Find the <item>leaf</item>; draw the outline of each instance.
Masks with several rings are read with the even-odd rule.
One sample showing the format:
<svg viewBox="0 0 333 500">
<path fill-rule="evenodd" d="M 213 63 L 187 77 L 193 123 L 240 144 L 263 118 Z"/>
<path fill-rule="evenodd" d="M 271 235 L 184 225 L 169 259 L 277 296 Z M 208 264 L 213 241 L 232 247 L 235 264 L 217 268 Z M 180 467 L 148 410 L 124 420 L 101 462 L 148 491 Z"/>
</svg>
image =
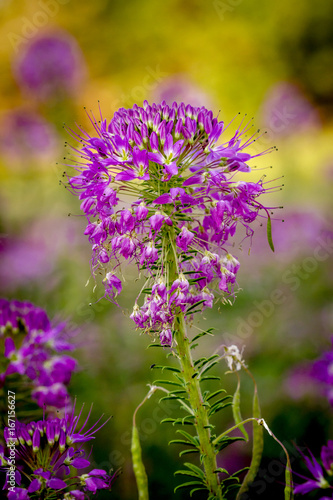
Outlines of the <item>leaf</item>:
<svg viewBox="0 0 333 500">
<path fill-rule="evenodd" d="M 174 490 L 174 494 L 177 490 L 181 489 L 186 488 L 190 486 L 198 486 L 202 487 L 202 482 L 196 481 L 189 481 L 191 482 L 184 483 L 180 485 L 178 485 Z"/>
<path fill-rule="evenodd" d="M 190 491 L 190 497 L 192 497 L 193 493 L 196 493 L 194 492 L 205 490 L 206 492 L 207 488 L 205 487 L 197 487 L 199 488 L 195 488 Z"/>
<path fill-rule="evenodd" d="M 219 411 L 220 411 L 225 408 L 232 405 L 232 402 L 227 402 L 229 403 L 221 404 L 220 404 L 209 409 L 208 412 L 209 417 L 213 415 Z"/>
<path fill-rule="evenodd" d="M 272 251 L 274 252 L 275 250 L 272 238 L 272 234 L 271 221 L 270 215 L 268 213 L 267 224 L 267 237 L 269 245 Z"/>
<path fill-rule="evenodd" d="M 153 386 L 154 385 L 164 384 L 171 385 L 179 387 L 183 387 L 179 383 L 167 380 L 157 380 L 153 382 Z"/>
<path fill-rule="evenodd" d="M 174 475 L 185 475 L 198 478 L 199 480 L 200 478 L 195 472 L 188 470 L 179 470 L 174 473 Z"/>
<path fill-rule="evenodd" d="M 233 402 L 232 409 L 234 420 L 236 424 L 240 424 L 243 421 L 240 410 L 240 379 L 238 376 L 238 381 L 236 390 L 233 397 Z M 249 438 L 248 434 L 243 425 L 240 425 L 239 427 L 247 442 Z"/>
<path fill-rule="evenodd" d="M 189 463 L 184 463 L 184 465 L 194 472 L 196 472 L 200 478 L 204 481 L 205 479 L 205 475 L 204 471 L 197 466 L 193 464 Z"/>
<path fill-rule="evenodd" d="M 183 450 L 179 453 L 179 457 L 181 457 L 186 454 L 195 453 L 199 453 L 199 450 L 195 448 L 190 449 Z"/>
<path fill-rule="evenodd" d="M 199 445 L 199 441 L 197 436 L 193 436 L 187 432 L 179 429 L 178 431 L 177 429 L 177 433 L 181 434 L 184 437 L 191 443 L 195 446 L 197 446 Z"/>
<path fill-rule="evenodd" d="M 201 300 L 192 305 L 186 310 L 186 314 L 187 314 L 191 311 L 198 306 L 202 304 L 206 301 L 206 299 L 202 299 L 204 300 Z"/>
<path fill-rule="evenodd" d="M 202 376 L 204 377 L 200 377 L 200 380 L 201 382 L 211 380 L 220 380 L 220 377 L 216 376 Z"/>
<path fill-rule="evenodd" d="M 173 367 L 167 366 L 155 365 L 154 365 L 150 368 L 155 369 L 161 369 L 162 371 L 166 370 L 178 373 L 181 373 L 180 369 Z"/>
<path fill-rule="evenodd" d="M 222 438 L 214 443 L 217 450 L 220 451 L 222 450 L 233 443 L 233 442 L 240 441 L 245 441 L 245 439 L 244 438 L 240 436 L 234 437 L 223 436 Z"/>
<path fill-rule="evenodd" d="M 208 401 L 213 398 L 219 394 L 223 392 L 224 393 L 226 393 L 226 390 L 222 389 L 220 389 L 208 395 L 205 399 L 205 401 Z"/>
<path fill-rule="evenodd" d="M 184 445 L 197 447 L 197 444 L 193 444 L 190 442 L 183 440 L 178 439 L 180 440 L 173 440 L 169 441 L 168 445 L 173 444 L 180 444 Z"/>
<path fill-rule="evenodd" d="M 214 329 L 215 328 L 211 328 L 201 332 L 194 337 L 191 342 L 193 343 L 194 342 L 200 338 L 207 335 L 213 336 L 212 332 Z"/>
</svg>

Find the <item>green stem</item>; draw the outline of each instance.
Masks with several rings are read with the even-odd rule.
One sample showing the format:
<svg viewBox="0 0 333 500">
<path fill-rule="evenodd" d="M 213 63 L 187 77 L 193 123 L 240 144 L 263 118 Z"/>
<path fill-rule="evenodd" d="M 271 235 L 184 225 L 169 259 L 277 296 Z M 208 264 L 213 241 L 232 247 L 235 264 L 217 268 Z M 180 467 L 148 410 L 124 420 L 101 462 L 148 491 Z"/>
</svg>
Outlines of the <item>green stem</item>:
<svg viewBox="0 0 333 500">
<path fill-rule="evenodd" d="M 200 444 L 200 450 L 206 477 L 207 486 L 211 494 L 214 494 L 216 499 L 223 500 L 221 489 L 216 471 L 217 467 L 215 452 L 211 442 L 211 435 L 207 411 L 204 405 L 199 381 L 195 377 L 196 373 L 194 367 L 185 326 L 184 315 L 181 314 L 176 317 L 174 326 L 175 332 L 176 347 L 178 354 L 183 376 L 186 383 L 186 389 L 189 401 L 195 417 L 194 422 L 199 440 Z"/>
<path fill-rule="evenodd" d="M 181 367 L 183 377 L 185 381 L 187 394 L 189 402 L 195 417 L 194 423 L 197 433 L 199 439 L 201 459 L 204 467 L 207 486 L 211 494 L 218 500 L 223 500 L 221 488 L 218 476 L 215 450 L 211 442 L 211 435 L 207 410 L 203 403 L 203 399 L 200 384 L 196 377 L 196 370 L 195 370 L 186 329 L 184 314 L 181 312 L 175 316 L 174 325 L 174 338 L 176 342 L 176 349 Z M 178 258 L 175 246 L 175 232 L 173 227 L 169 231 L 168 237 L 163 239 L 163 251 L 167 265 L 167 272 L 169 285 L 178 278 L 179 274 Z"/>
</svg>

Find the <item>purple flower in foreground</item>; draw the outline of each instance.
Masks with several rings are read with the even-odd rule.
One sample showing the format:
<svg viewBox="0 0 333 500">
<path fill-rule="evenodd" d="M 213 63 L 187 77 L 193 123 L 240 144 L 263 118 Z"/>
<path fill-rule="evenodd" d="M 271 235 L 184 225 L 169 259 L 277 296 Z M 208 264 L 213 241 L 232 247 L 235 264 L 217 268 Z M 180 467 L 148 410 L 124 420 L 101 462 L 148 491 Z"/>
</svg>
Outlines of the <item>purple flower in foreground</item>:
<svg viewBox="0 0 333 500">
<path fill-rule="evenodd" d="M 332 476 L 332 470 L 331 466 L 333 461 L 333 441 L 329 441 L 327 446 L 323 446 L 321 452 L 321 458 L 324 468 L 318 462 L 310 451 L 309 452 L 310 457 L 306 456 L 302 453 L 303 458 L 307 467 L 307 468 L 312 475 L 314 479 L 305 478 L 298 474 L 301 478 L 307 479 L 305 483 L 298 485 L 293 489 L 295 494 L 299 493 L 304 495 L 312 491 L 319 489 L 333 489 L 333 486 L 330 485 L 330 481 L 329 476 Z"/>
<path fill-rule="evenodd" d="M 40 407 L 47 406 L 58 408 L 63 408 L 68 404 L 69 396 L 66 388 L 77 365 L 76 359 L 63 353 L 74 350 L 74 345 L 68 341 L 65 322 L 52 326 L 44 310 L 28 302 L 9 301 L 5 299 L 0 299 L 0 336 L 4 341 L 4 356 L 1 363 L 2 372 L 1 377 L 2 385 L 6 384 L 6 378 L 16 374 L 25 377 L 25 381 L 30 383 L 32 391 L 32 397 Z"/>
<path fill-rule="evenodd" d="M 39 100 L 47 100 L 68 94 L 72 94 L 78 89 L 82 82 L 85 72 L 83 57 L 75 39 L 67 33 L 63 32 L 53 32 L 33 39 L 26 48 L 15 63 L 14 72 L 19 85 L 25 91 Z"/>
<path fill-rule="evenodd" d="M 20 487 L 10 488 L 10 479 L 7 479 L 5 487 L 9 489 L 8 497 L 14 500 L 36 498 L 37 493 L 43 499 L 47 489 L 52 491 L 52 495 L 57 495 L 57 498 L 82 500 L 86 498 L 85 493 L 90 492 L 96 493 L 99 489 L 109 489 L 115 476 L 111 477 L 107 472 L 101 469 L 94 469 L 87 473 L 77 474 L 77 470 L 89 468 L 90 464 L 89 460 L 85 457 L 85 451 L 81 448 L 81 444 L 94 439 L 96 433 L 107 421 L 99 425 L 101 418 L 93 425 L 86 429 L 91 410 L 83 425 L 79 428 L 79 422 L 82 412 L 83 406 L 77 417 L 75 413 L 75 404 L 72 413 L 67 415 L 63 418 L 44 419 L 40 421 L 26 424 L 16 421 L 14 427 L 5 428 L 4 435 L 7 448 L 5 455 L 5 468 L 10 466 L 12 455 L 11 449 L 15 449 L 15 461 L 20 472 L 16 482 Z"/>
<path fill-rule="evenodd" d="M 169 107 L 165 102 L 150 105 L 146 100 L 141 108 L 135 104 L 132 109 L 119 109 L 109 123 L 102 118 L 100 127 L 94 121 L 95 137 L 84 132 L 82 139 L 83 146 L 79 151 L 80 159 L 76 168 L 78 176 L 68 177 L 70 191 L 79 196 L 88 224 L 85 232 L 93 246 L 92 266 L 94 274 L 102 271 L 106 294 L 112 301 L 121 290 L 120 274 L 115 278 L 123 261 L 133 261 L 146 276 L 145 297 L 143 305 L 136 303 L 131 317 L 139 328 L 159 334 L 161 342 L 169 345 L 175 315 L 182 310 L 189 319 L 193 311 L 212 306 L 215 291 L 228 295 L 232 294 L 239 265 L 238 260 L 229 254 L 227 247 L 233 244 L 237 227 L 243 228 L 246 238 L 254 234 L 251 225 L 261 213 L 265 217 L 269 209 L 258 202 L 258 197 L 271 189 L 265 187 L 262 179 L 257 182 L 244 182 L 240 176 L 249 171 L 248 161 L 262 153 L 252 155 L 244 150 L 256 139 L 256 134 L 245 137 L 251 126 L 241 124 L 231 138 L 224 138 L 227 127 L 206 108 L 174 103 Z M 178 278 L 170 280 L 165 263 L 168 259 L 168 251 L 179 259 Z M 156 284 L 166 287 L 162 294 Z M 187 285 L 183 287 L 185 274 Z"/>
<path fill-rule="evenodd" d="M 329 475 L 333 475 L 333 441 L 329 440 L 327 444 L 327 446 L 323 446 L 321 450 L 321 460 L 325 469 L 328 473 Z"/>
</svg>

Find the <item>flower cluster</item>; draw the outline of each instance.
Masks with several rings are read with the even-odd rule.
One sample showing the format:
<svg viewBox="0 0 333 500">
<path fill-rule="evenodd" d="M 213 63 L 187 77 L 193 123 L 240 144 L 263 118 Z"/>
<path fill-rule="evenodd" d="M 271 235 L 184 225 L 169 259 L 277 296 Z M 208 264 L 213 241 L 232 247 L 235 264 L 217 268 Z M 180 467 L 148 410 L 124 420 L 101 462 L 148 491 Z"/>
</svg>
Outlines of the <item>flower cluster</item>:
<svg viewBox="0 0 333 500">
<path fill-rule="evenodd" d="M 321 356 L 321 358 L 314 362 L 311 372 L 312 377 L 320 382 L 324 385 L 326 394 L 329 401 L 332 406 L 333 404 L 333 350 L 326 352 Z M 333 337 L 332 339 L 332 345 L 333 343 Z"/>
<path fill-rule="evenodd" d="M 74 345 L 68 342 L 65 323 L 60 323 L 56 326 L 52 326 L 45 311 L 27 302 L 9 301 L 5 299 L 0 299 L 0 340 L 3 344 L 4 354 L 0 376 L 0 388 L 15 374 L 23 376 L 32 388 L 31 396 L 40 407 L 46 406 L 58 408 L 64 408 L 68 403 L 69 396 L 66 387 L 77 364 L 74 358 L 63 353 L 74 350 Z"/>
<path fill-rule="evenodd" d="M 140 271 L 144 271 L 148 280 L 145 289 L 146 299 L 141 307 L 136 302 L 132 316 L 138 327 L 159 332 L 162 343 L 170 344 L 173 320 L 177 311 L 182 310 L 186 316 L 197 307 L 203 308 L 212 306 L 215 290 L 227 294 L 232 293 L 239 265 L 237 259 L 228 252 L 238 225 L 245 227 L 245 236 L 252 236 L 253 231 L 250 226 L 261 210 L 268 215 L 268 209 L 258 202 L 257 197 L 267 191 L 262 179 L 257 182 L 244 182 L 238 175 L 251 171 L 247 161 L 263 153 L 252 155 L 244 150 L 256 140 L 256 134 L 246 137 L 250 124 L 239 126 L 231 139 L 218 144 L 227 127 L 206 108 L 174 103 L 169 107 L 165 102 L 149 105 L 146 100 L 141 108 L 135 104 L 132 109 L 119 109 L 109 123 L 101 117 L 100 125 L 92 119 L 95 135 L 84 132 L 82 137 L 72 133 L 84 143 L 80 149 L 73 149 L 81 156 L 76 167 L 78 175 L 68 178 L 70 190 L 82 200 L 81 208 L 88 221 L 85 232 L 92 244 L 93 252 L 92 263 L 93 271 L 102 270 L 106 294 L 112 301 L 122 289 L 120 264 L 124 261 L 136 263 Z M 177 268 L 170 271 L 169 263 L 176 256 Z"/>
<path fill-rule="evenodd" d="M 329 440 L 326 446 L 322 447 L 320 456 L 322 465 L 317 461 L 310 451 L 310 458 L 302 454 L 307 467 L 314 479 L 308 479 L 305 483 L 298 485 L 294 488 L 294 493 L 306 494 L 313 490 L 322 489 L 333 489 L 332 481 L 333 473 L 333 441 Z M 333 496 L 328 496 L 322 497 L 321 500 L 332 500 Z"/>
<path fill-rule="evenodd" d="M 87 469 L 91 464 L 86 457 L 82 444 L 94 439 L 94 435 L 106 422 L 97 427 L 102 417 L 91 427 L 85 430 L 89 418 L 90 411 L 81 429 L 77 429 L 83 407 L 77 417 L 74 413 L 75 405 L 72 413 L 67 415 L 63 418 L 44 419 L 40 421 L 26 424 L 15 421 L 15 427 L 5 427 L 4 435 L 6 447 L 1 456 L 2 466 L 9 471 L 13 460 L 16 466 L 15 478 L 12 482 L 8 471 L 5 487 L 8 491 L 8 500 L 20 500 L 46 498 L 56 498 L 64 500 L 84 500 L 89 492 L 95 493 L 101 489 L 109 489 L 113 478 L 103 469 L 94 469 L 79 475 L 78 470 Z M 10 484 L 16 482 L 17 487 Z"/>
</svg>

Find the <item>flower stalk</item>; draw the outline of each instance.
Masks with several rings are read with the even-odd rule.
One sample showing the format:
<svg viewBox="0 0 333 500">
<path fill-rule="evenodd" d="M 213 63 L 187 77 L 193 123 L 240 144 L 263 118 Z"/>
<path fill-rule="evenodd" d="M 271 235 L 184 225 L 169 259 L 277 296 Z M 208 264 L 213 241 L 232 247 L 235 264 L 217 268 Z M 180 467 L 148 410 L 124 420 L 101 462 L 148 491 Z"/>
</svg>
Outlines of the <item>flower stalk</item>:
<svg viewBox="0 0 333 500">
<path fill-rule="evenodd" d="M 184 313 L 180 311 L 175 317 L 173 328 L 174 334 L 175 346 L 181 368 L 182 375 L 184 379 L 189 402 L 195 418 L 194 423 L 199 440 L 200 446 L 200 453 L 205 472 L 207 487 L 210 493 L 218 500 L 223 500 L 217 472 L 216 454 L 211 442 L 211 434 L 207 409 L 205 408 L 201 391 L 200 383 L 196 376 L 197 375 L 192 358 L 188 335 L 187 334 Z M 175 232 L 173 227 L 168 232 L 168 238 L 163 239 L 163 255 L 167 256 L 167 272 L 171 285 L 179 276 L 179 268 L 177 254 L 175 246 Z"/>
</svg>

